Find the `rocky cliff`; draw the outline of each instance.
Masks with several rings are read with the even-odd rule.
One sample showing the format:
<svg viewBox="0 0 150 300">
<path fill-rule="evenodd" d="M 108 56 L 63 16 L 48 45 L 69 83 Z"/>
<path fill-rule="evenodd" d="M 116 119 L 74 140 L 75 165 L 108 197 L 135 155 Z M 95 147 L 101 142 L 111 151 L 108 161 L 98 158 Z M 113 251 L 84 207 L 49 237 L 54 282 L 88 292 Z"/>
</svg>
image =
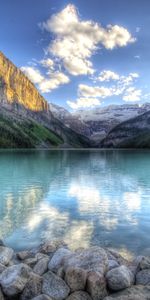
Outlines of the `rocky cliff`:
<svg viewBox="0 0 150 300">
<path fill-rule="evenodd" d="M 12 147 L 27 147 L 31 148 L 38 147 L 50 147 L 54 146 L 69 147 L 88 147 L 90 144 L 88 139 L 71 129 L 66 127 L 62 122 L 54 117 L 51 111 L 48 103 L 40 94 L 33 84 L 10 60 L 6 58 L 4 54 L 0 51 L 0 148 L 5 147 L 5 148 Z"/>
<path fill-rule="evenodd" d="M 1 104 L 5 105 L 8 104 L 17 103 L 24 106 L 27 109 L 34 111 L 47 111 L 49 110 L 49 106 L 47 102 L 45 100 L 39 93 L 35 87 L 29 79 L 11 62 L 6 58 L 2 52 L 0 52 L 0 100 Z"/>
</svg>

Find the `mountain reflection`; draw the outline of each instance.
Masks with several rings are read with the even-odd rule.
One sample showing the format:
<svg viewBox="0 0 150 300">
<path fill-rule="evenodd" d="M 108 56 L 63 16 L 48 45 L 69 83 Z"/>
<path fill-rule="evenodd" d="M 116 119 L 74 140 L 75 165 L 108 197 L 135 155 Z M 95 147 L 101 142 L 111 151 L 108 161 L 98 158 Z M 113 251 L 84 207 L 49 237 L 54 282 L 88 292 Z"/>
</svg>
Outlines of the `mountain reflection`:
<svg viewBox="0 0 150 300">
<path fill-rule="evenodd" d="M 138 253 L 148 246 L 150 241 L 149 232 L 149 217 L 150 201 L 149 196 L 150 186 L 149 153 L 134 152 L 134 155 L 128 151 L 87 151 L 42 151 L 0 152 L 0 187 L 1 191 L 0 208 L 0 238 L 4 238 L 7 244 L 15 247 L 19 249 L 32 247 L 47 239 L 63 239 L 73 248 L 95 244 L 117 248 L 124 252 L 128 251 Z"/>
</svg>

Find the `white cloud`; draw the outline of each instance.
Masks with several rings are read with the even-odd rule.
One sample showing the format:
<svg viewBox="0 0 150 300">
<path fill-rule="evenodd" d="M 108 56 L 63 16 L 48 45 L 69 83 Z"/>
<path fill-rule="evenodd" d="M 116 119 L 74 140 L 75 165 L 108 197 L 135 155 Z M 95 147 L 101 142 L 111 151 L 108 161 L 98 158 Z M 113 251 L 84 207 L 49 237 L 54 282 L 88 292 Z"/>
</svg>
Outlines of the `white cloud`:
<svg viewBox="0 0 150 300">
<path fill-rule="evenodd" d="M 40 64 L 44 67 L 50 69 L 54 69 L 54 63 L 52 59 L 48 58 L 46 59 L 44 59 L 40 61 Z"/>
<path fill-rule="evenodd" d="M 51 78 L 46 78 L 39 84 L 39 88 L 42 93 L 47 93 L 54 89 L 58 88 L 60 85 L 69 83 L 70 79 L 64 74 L 60 72 L 56 72 L 51 74 Z"/>
<path fill-rule="evenodd" d="M 24 72 L 25 75 L 35 84 L 40 84 L 44 79 L 44 77 L 43 77 L 38 69 L 34 67 L 29 67 L 25 66 L 27 67 L 23 66 L 25 67 L 21 67 L 21 71 Z"/>
<path fill-rule="evenodd" d="M 140 101 L 141 99 L 142 91 L 140 89 L 136 89 L 133 87 L 129 87 L 126 91 L 124 97 L 123 95 L 123 100 L 126 101 L 132 102 L 133 100 L 133 102 L 136 101 Z"/>
<path fill-rule="evenodd" d="M 42 76 L 39 70 L 32 67 L 22 67 L 21 69 L 32 82 L 37 85 L 41 93 L 47 93 L 54 89 L 58 88 L 60 85 L 69 83 L 70 80 L 68 76 L 67 77 L 64 73 L 57 71 L 56 71 L 49 73 L 49 76 Z"/>
<path fill-rule="evenodd" d="M 101 82 L 106 81 L 115 80 L 119 80 L 119 75 L 116 73 L 112 71 L 108 70 L 105 70 L 101 72 L 98 78 L 98 80 L 103 81 Z"/>
<path fill-rule="evenodd" d="M 71 108 L 75 110 L 75 109 L 84 108 L 90 108 L 101 104 L 100 100 L 95 98 L 78 98 L 75 102 L 71 101 L 67 101 L 67 103 Z"/>
<path fill-rule="evenodd" d="M 85 97 L 98 97 L 105 98 L 110 96 L 114 93 L 112 88 L 110 88 L 102 86 L 101 87 L 97 86 L 89 86 L 84 84 L 80 84 L 79 87 L 78 91 L 80 96 Z"/>
<path fill-rule="evenodd" d="M 122 75 L 119 75 L 119 74 L 109 70 L 109 71 L 104 70 L 100 74 L 100 78 L 97 79 L 100 80 L 104 82 L 113 81 L 113 85 L 109 86 L 91 86 L 84 84 L 79 84 L 78 89 L 78 99 L 75 101 L 67 101 L 67 103 L 71 108 L 75 110 L 81 108 L 89 107 L 93 107 L 101 104 L 102 100 L 103 99 L 114 96 L 121 96 L 124 101 L 139 101 L 142 94 L 142 92 L 140 89 L 136 89 L 133 85 L 134 81 L 139 77 L 139 74 L 134 72 L 135 73 L 130 73 L 126 76 Z"/>
<path fill-rule="evenodd" d="M 93 53 L 97 50 L 99 45 L 103 45 L 107 49 L 112 49 L 116 47 L 121 47 L 125 46 L 130 43 L 134 42 L 135 40 L 131 35 L 126 28 L 116 25 L 109 25 L 105 28 L 99 24 L 90 20 L 86 21 L 82 21 L 79 17 L 78 11 L 74 5 L 68 4 L 63 10 L 58 13 L 51 16 L 47 21 L 42 24 L 42 27 L 55 35 L 55 39 L 53 41 L 48 47 L 48 52 L 61 60 L 64 66 L 69 73 L 73 75 L 90 74 L 94 74 L 94 69 L 92 63 L 90 59 Z"/>
</svg>

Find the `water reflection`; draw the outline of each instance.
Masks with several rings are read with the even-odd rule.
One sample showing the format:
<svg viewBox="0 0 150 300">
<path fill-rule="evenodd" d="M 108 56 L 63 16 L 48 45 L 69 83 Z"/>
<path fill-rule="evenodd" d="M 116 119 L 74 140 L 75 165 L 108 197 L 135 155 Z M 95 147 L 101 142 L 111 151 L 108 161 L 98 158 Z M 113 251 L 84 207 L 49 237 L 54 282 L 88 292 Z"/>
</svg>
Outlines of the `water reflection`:
<svg viewBox="0 0 150 300">
<path fill-rule="evenodd" d="M 73 248 L 95 244 L 117 248 L 124 252 L 128 251 L 130 252 L 141 253 L 144 248 L 148 248 L 150 243 L 149 230 L 150 222 L 149 218 L 150 200 L 150 172 L 149 167 L 150 159 L 149 152 L 145 151 L 53 151 L 23 151 L 19 152 L 0 152 L 0 188 L 1 192 L 0 207 L 0 238 L 4 238 L 7 244 L 20 249 L 26 247 L 32 247 L 38 244 L 45 239 L 64 239 Z"/>
</svg>

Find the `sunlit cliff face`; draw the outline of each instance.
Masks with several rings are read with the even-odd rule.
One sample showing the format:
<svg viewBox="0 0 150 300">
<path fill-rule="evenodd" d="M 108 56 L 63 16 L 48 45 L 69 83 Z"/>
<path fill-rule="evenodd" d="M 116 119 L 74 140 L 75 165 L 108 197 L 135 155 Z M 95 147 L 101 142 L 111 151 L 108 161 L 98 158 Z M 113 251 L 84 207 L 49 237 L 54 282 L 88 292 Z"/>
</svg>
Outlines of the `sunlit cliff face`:
<svg viewBox="0 0 150 300">
<path fill-rule="evenodd" d="M 19 104 L 32 111 L 43 111 L 48 110 L 48 104 L 44 99 L 39 93 L 34 86 L 26 76 L 17 68 L 0 52 L 0 102 L 2 102 L 7 105 L 8 104 L 18 103 Z"/>
</svg>

